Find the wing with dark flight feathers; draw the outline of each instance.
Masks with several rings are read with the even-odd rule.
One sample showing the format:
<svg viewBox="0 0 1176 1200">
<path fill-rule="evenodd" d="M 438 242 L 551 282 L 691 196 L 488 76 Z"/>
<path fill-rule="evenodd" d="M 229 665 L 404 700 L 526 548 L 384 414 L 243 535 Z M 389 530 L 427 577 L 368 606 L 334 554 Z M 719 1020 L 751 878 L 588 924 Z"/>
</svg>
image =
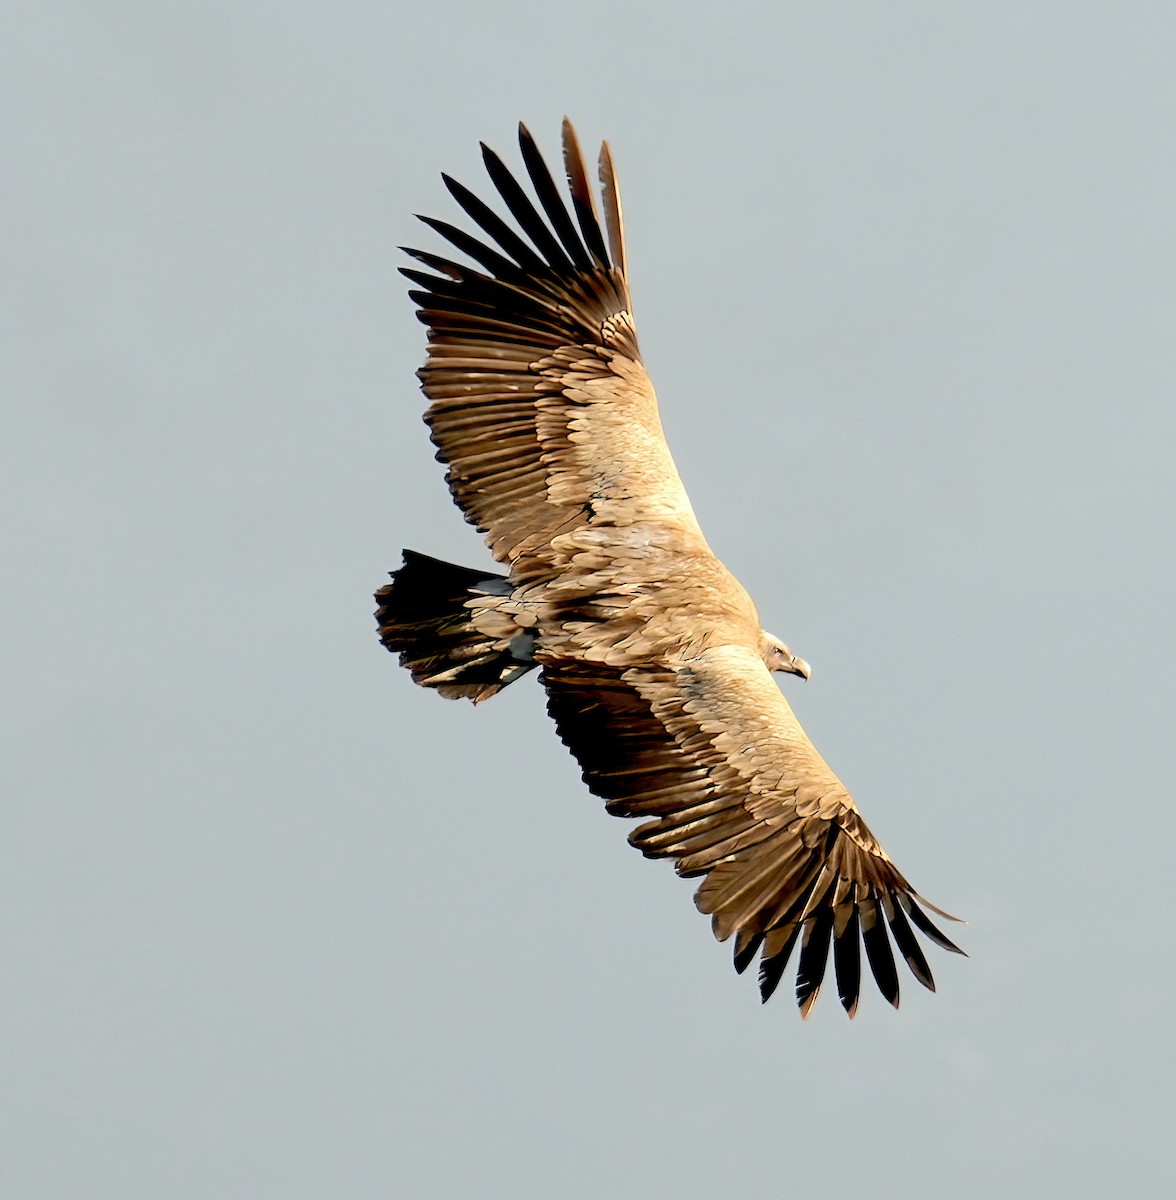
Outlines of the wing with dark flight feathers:
<svg viewBox="0 0 1176 1200">
<path fill-rule="evenodd" d="M 728 646 L 676 664 L 638 663 L 628 667 L 581 661 L 545 661 L 542 677 L 560 736 L 580 761 L 585 781 L 615 815 L 648 818 L 629 838 L 647 857 L 673 857 L 680 875 L 703 877 L 695 899 L 721 941 L 734 936 L 734 965 L 742 973 L 759 952 L 762 999 L 774 993 L 794 952 L 798 961 L 796 995 L 803 1015 L 807 1015 L 824 980 L 830 949 L 840 1001 L 852 1017 L 860 999 L 861 949 L 882 995 L 897 1008 L 900 989 L 891 942 L 919 982 L 934 991 L 933 977 L 911 924 L 944 949 L 962 953 L 928 918 L 916 894 L 864 824 L 850 795 L 807 738 L 764 664 L 752 651 Z"/>
<path fill-rule="evenodd" d="M 429 332 L 428 359 L 419 376 L 430 405 L 426 417 L 453 496 L 470 521 L 483 531 L 496 558 L 509 564 L 543 553 L 553 537 L 594 522 L 613 503 L 630 503 L 635 495 L 661 491 L 671 517 L 678 508 L 690 522 L 694 518 L 661 434 L 652 387 L 640 360 L 628 291 L 619 193 L 607 143 L 602 147 L 599 170 L 605 220 L 602 224 L 574 130 L 564 121 L 563 146 L 570 211 L 528 131 L 520 125 L 519 143 L 532 197 L 494 151 L 482 145 L 485 168 L 514 225 L 463 185 L 444 175 L 449 192 L 482 233 L 478 237 L 431 217 L 420 218 L 476 264 L 476 268 L 425 251 L 406 250 L 428 270 L 401 269 L 418 287 L 410 293 Z M 662 472 L 652 489 L 644 475 L 635 488 L 627 477 L 642 462 Z M 626 414 L 620 422 L 605 409 Z"/>
</svg>

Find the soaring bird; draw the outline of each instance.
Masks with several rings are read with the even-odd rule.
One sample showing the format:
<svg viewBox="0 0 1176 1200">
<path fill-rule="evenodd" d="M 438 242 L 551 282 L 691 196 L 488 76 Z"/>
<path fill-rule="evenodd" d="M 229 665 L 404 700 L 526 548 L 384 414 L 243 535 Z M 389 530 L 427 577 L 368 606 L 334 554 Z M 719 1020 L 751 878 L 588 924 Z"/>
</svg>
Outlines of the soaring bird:
<svg viewBox="0 0 1176 1200">
<path fill-rule="evenodd" d="M 425 416 L 453 497 L 507 574 L 458 567 L 411 551 L 377 596 L 379 637 L 420 684 L 448 697 L 483 701 L 536 667 L 559 736 L 582 766 L 584 781 L 614 815 L 644 819 L 628 839 L 648 857 L 672 857 L 680 875 L 702 879 L 694 898 L 720 940 L 734 938 L 734 966 L 742 973 L 759 953 L 760 996 L 769 999 L 796 953 L 796 998 L 807 1017 L 825 978 L 830 948 L 839 999 L 852 1018 L 861 994 L 861 948 L 882 995 L 897 1008 L 900 987 L 892 945 L 921 984 L 934 991 L 932 974 L 914 929 L 948 951 L 960 952 L 923 911 L 954 919 L 916 894 L 865 824 L 851 796 L 811 743 L 769 672 L 809 676 L 809 666 L 762 626 L 752 598 L 708 548 L 664 439 L 653 388 L 642 361 L 634 322 L 617 177 L 607 142 L 599 155 L 600 213 L 573 127 L 565 119 L 561 136 L 569 207 L 530 133 L 519 125 L 519 147 L 531 193 L 493 150 L 482 144 L 484 166 L 509 218 L 445 174 L 445 186 L 480 234 L 428 217 L 419 218 L 471 262 L 405 248 L 423 269 L 402 267 L 428 335 L 427 362 L 418 373 L 428 406 Z"/>
</svg>

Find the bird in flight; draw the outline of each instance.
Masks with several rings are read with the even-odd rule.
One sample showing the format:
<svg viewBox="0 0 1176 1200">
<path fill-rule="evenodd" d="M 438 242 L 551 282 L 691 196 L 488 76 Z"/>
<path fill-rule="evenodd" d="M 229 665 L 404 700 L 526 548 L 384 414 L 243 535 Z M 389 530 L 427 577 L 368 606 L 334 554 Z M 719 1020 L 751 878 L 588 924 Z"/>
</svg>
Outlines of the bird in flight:
<svg viewBox="0 0 1176 1200">
<path fill-rule="evenodd" d="M 599 156 L 600 208 L 572 126 L 564 120 L 562 137 L 567 203 L 528 130 L 519 125 L 519 146 L 531 194 L 492 149 L 481 146 L 485 168 L 509 219 L 447 174 L 443 182 L 479 234 L 427 216 L 420 218 L 470 262 L 407 248 L 420 267 L 402 268 L 428 335 L 427 362 L 418 374 L 429 405 L 425 417 L 453 498 L 508 573 L 502 575 L 452 565 L 411 551 L 377 596 L 379 637 L 419 683 L 449 698 L 486 699 L 536 668 L 558 733 L 582 767 L 584 781 L 614 815 L 643 819 L 628 840 L 647 856 L 672 858 L 680 875 L 701 879 L 694 899 L 720 940 L 733 939 L 735 969 L 742 973 L 758 955 L 761 999 L 771 997 L 795 954 L 797 1003 L 807 1017 L 825 978 L 831 948 L 838 998 L 852 1018 L 861 995 L 862 951 L 882 996 L 899 1005 L 895 947 L 917 980 L 934 991 L 932 974 L 915 930 L 946 950 L 962 953 L 932 922 L 925 909 L 954 920 L 916 894 L 867 827 L 847 790 L 811 744 L 770 672 L 809 676 L 809 666 L 761 626 L 755 604 L 706 543 L 666 444 L 634 325 L 617 177 L 607 142 Z"/>
</svg>

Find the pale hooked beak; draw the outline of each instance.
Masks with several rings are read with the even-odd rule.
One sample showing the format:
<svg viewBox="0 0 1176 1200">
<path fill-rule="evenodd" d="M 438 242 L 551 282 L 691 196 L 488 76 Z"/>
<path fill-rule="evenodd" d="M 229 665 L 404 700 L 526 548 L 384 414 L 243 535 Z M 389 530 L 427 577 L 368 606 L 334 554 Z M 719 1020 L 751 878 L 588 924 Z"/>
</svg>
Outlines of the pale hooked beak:
<svg viewBox="0 0 1176 1200">
<path fill-rule="evenodd" d="M 810 678 L 811 670 L 809 664 L 794 654 L 787 645 L 774 635 L 764 632 L 761 651 L 765 663 L 771 671 L 790 673 L 800 676 L 806 680 Z"/>
</svg>

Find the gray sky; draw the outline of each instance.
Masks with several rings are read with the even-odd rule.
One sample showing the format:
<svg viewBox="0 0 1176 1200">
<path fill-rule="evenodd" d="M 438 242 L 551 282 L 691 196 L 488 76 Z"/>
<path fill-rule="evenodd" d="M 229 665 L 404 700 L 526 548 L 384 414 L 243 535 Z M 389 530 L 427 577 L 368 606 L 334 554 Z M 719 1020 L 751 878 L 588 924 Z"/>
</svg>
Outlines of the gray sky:
<svg viewBox="0 0 1176 1200">
<path fill-rule="evenodd" d="M 1171 3 L 799 3 L 671 4 L 64 3 L 9 3 L 0 32 L 3 263 L 4 834 L 0 848 L 3 1195 L 17 1198 L 682 1197 L 868 1194 L 884 1198 L 1166 1195 L 1173 1105 L 1172 722 L 1176 192 Z M 756 596 L 765 623 L 815 665 L 811 683 L 784 682 L 800 718 L 914 886 L 961 917 L 968 961 L 935 952 L 936 996 L 906 980 L 900 1013 L 871 993 L 852 1024 L 829 994 L 802 1025 L 786 992 L 763 1009 L 666 864 L 645 862 L 583 787 L 530 679 L 476 710 L 418 690 L 375 641 L 370 596 L 405 545 L 473 566 L 490 558 L 450 503 L 418 414 L 423 336 L 397 274 L 399 244 L 434 245 L 412 211 L 453 217 L 440 170 L 480 187 L 479 138 L 508 153 L 520 117 L 552 151 L 566 111 L 587 143 L 610 138 L 620 166 L 640 335 L 675 455 L 711 544 Z"/>
</svg>

